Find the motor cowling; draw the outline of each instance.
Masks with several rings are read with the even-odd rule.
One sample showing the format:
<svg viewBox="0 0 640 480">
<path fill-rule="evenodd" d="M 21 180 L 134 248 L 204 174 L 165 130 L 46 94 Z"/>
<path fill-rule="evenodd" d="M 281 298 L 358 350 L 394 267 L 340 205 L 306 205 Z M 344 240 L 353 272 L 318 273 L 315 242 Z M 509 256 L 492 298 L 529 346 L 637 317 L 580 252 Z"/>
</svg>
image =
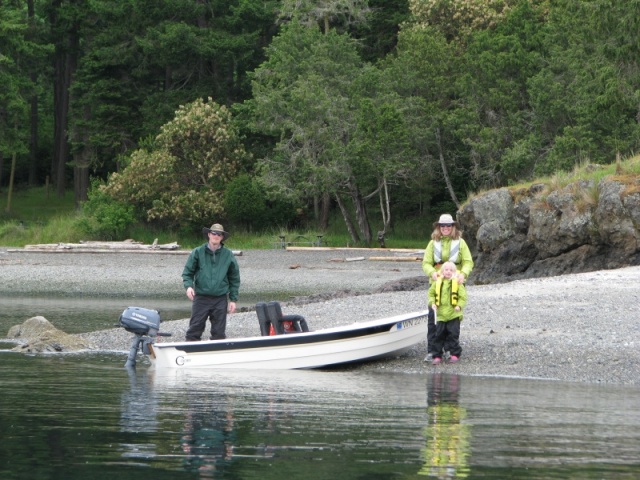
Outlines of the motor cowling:
<svg viewBox="0 0 640 480">
<path fill-rule="evenodd" d="M 153 337 L 157 336 L 161 321 L 159 312 L 155 310 L 147 309 L 139 307 L 127 307 L 120 316 L 119 325 L 129 332 L 139 335 L 145 335 Z"/>
</svg>

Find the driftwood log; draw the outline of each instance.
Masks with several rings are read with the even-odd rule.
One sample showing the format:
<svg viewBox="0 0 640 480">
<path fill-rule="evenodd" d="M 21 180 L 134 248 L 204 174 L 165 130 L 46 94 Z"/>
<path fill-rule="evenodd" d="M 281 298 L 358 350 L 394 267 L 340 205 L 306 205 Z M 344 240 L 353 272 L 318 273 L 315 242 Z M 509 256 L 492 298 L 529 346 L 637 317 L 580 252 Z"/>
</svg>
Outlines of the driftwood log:
<svg viewBox="0 0 640 480">
<path fill-rule="evenodd" d="M 141 242 L 130 240 L 118 242 L 84 241 L 77 243 L 36 244 L 24 246 L 24 250 L 176 250 L 181 247 L 175 242 L 167 244 L 158 244 L 157 239 L 150 245 L 146 245 Z"/>
<path fill-rule="evenodd" d="M 422 257 L 413 256 L 399 257 L 392 257 L 374 256 L 367 258 L 371 261 L 381 261 L 404 262 L 411 262 L 422 261 Z"/>
<path fill-rule="evenodd" d="M 174 254 L 184 255 L 189 254 L 191 250 L 180 249 L 180 245 L 175 242 L 164 244 L 158 244 L 157 239 L 150 245 L 132 240 L 128 240 L 117 242 L 83 241 L 76 243 L 32 244 L 28 245 L 21 249 L 8 249 L 7 252 L 12 253 L 19 253 L 24 252 L 35 253 L 39 252 L 44 253 L 151 253 Z M 233 251 L 234 256 L 242 256 L 242 251 Z"/>
</svg>

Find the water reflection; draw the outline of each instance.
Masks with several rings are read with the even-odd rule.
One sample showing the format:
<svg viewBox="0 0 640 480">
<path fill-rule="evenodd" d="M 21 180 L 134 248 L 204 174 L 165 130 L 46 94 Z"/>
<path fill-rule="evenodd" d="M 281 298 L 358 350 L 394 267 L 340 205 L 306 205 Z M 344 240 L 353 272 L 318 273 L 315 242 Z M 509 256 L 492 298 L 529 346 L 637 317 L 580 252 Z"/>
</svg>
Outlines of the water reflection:
<svg viewBox="0 0 640 480">
<path fill-rule="evenodd" d="M 466 478 L 469 474 L 468 457 L 470 453 L 469 450 L 470 426 L 465 423 L 467 412 L 465 408 L 459 404 L 459 391 L 462 378 L 457 375 L 448 375 L 441 373 L 434 373 L 427 378 L 427 400 L 428 424 L 425 429 L 426 447 L 424 452 L 425 463 L 419 474 L 441 479 Z"/>
<path fill-rule="evenodd" d="M 330 371 L 274 371 L 248 372 L 242 371 L 170 370 L 154 373 L 154 385 L 162 399 L 161 405 L 170 404 L 185 411 L 179 440 L 184 468 L 190 471 L 198 471 L 203 478 L 219 478 L 220 472 L 234 472 L 241 478 L 282 478 L 282 472 L 294 468 L 299 478 L 355 478 L 366 473 L 396 475 L 392 473 L 415 474 L 419 468 L 420 448 L 425 444 L 421 431 L 426 422 L 426 406 L 424 384 L 418 376 L 395 375 Z M 273 474 L 263 471 L 268 465 Z"/>
<path fill-rule="evenodd" d="M 183 428 L 183 432 L 180 438 L 180 446 L 184 455 L 183 462 L 184 468 L 188 471 L 195 471 L 200 473 L 200 478 L 216 478 L 216 472 L 223 472 L 233 458 L 233 449 L 237 440 L 234 428 L 234 414 L 231 400 L 224 395 L 214 395 L 206 401 L 205 405 L 196 406 L 186 412 Z"/>
<path fill-rule="evenodd" d="M 135 368 L 125 368 L 124 371 L 128 375 L 130 388 L 123 391 L 121 399 L 121 416 L 120 423 L 122 431 L 133 432 L 153 432 L 157 430 L 158 426 L 157 412 L 158 410 L 158 400 L 153 387 L 153 377 L 145 373 L 141 374 L 137 374 Z"/>
<path fill-rule="evenodd" d="M 158 409 L 158 399 L 153 388 L 153 378 L 146 374 L 139 375 L 134 368 L 127 368 L 123 370 L 128 374 L 130 388 L 122 392 L 121 399 L 121 410 L 120 423 L 121 431 L 135 434 L 155 432 L 159 430 Z M 150 458 L 156 456 L 156 445 L 152 442 L 127 442 L 121 443 L 122 457 L 127 458 Z M 135 435 L 135 438 L 143 439 L 147 436 Z"/>
<path fill-rule="evenodd" d="M 446 478 L 528 479 L 601 478 L 634 479 L 640 476 L 640 388 L 436 374 L 425 375 L 354 371 L 288 371 L 262 372 L 168 370 L 163 372 L 141 367 L 131 372 L 123 368 L 123 355 L 67 355 L 29 356 L 0 352 L 0 475 L 1 479 L 54 478 L 77 480 L 88 478 L 221 479 L 341 478 Z"/>
</svg>

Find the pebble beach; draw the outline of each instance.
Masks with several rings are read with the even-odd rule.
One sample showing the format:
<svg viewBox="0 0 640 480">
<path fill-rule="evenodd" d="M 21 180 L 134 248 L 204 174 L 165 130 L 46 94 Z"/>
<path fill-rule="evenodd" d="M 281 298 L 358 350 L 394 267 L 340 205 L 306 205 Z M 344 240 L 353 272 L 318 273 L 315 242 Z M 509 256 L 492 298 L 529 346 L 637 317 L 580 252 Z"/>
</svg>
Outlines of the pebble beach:
<svg viewBox="0 0 640 480">
<path fill-rule="evenodd" d="M 623 385 L 640 385 L 640 266 L 618 269 L 468 287 L 468 301 L 461 332 L 462 356 L 459 363 L 434 366 L 425 361 L 426 341 L 400 357 L 347 366 L 343 368 L 415 373 L 442 372 L 464 375 L 512 377 Z M 426 289 L 385 293 L 371 293 L 390 282 L 423 275 L 418 258 L 422 252 L 369 251 L 352 249 L 289 251 L 275 249 L 238 252 L 242 280 L 241 297 L 269 301 L 285 292 L 293 292 L 292 302 L 282 302 L 284 313 L 303 315 L 312 330 L 426 309 Z M 187 256 L 185 252 L 157 253 L 72 253 L 15 251 L 0 247 L 0 295 L 20 290 L 59 295 L 151 297 L 186 300 L 180 275 Z M 131 336 L 121 328 L 77 334 L 101 350 L 127 352 Z M 255 311 L 242 311 L 228 316 L 227 337 L 259 335 Z M 183 340 L 189 319 L 162 322 L 161 330 L 172 334 L 172 340 Z M 294 304 L 293 297 L 343 292 L 336 297 L 311 303 Z"/>
</svg>

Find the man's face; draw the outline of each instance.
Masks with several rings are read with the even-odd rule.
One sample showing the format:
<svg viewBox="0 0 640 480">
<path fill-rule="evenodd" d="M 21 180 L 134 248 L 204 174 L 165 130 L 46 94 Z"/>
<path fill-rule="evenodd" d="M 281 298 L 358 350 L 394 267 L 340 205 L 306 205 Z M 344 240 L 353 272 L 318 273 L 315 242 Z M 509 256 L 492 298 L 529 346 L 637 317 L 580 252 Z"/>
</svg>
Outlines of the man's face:
<svg viewBox="0 0 640 480">
<path fill-rule="evenodd" d="M 212 246 L 219 246 L 224 237 L 222 232 L 219 232 L 211 231 L 208 233 L 209 243 Z"/>
</svg>

